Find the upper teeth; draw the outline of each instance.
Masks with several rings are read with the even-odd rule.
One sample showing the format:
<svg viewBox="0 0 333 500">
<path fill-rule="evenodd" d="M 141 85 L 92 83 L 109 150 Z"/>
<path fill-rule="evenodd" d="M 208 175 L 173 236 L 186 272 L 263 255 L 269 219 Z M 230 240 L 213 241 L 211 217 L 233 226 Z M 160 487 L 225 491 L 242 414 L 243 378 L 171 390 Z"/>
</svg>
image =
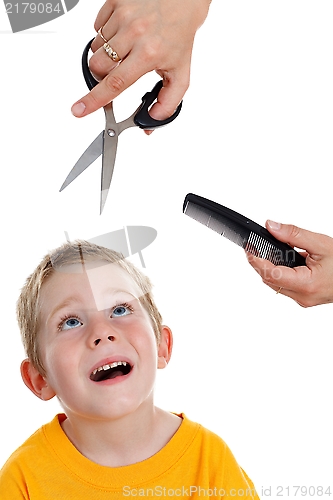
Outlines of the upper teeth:
<svg viewBox="0 0 333 500">
<path fill-rule="evenodd" d="M 117 361 L 119 362 L 114 362 L 110 364 L 106 364 L 99 367 L 95 369 L 92 373 L 94 375 L 99 371 L 106 370 L 117 367 L 117 366 L 122 365 L 126 366 L 128 363 L 124 361 Z"/>
</svg>

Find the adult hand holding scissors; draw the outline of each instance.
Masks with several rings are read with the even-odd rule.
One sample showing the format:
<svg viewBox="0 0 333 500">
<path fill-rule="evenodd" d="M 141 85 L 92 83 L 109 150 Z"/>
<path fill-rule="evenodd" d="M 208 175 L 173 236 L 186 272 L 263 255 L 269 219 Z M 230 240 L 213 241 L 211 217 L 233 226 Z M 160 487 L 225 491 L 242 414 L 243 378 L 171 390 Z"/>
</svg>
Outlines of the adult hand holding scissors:
<svg viewBox="0 0 333 500">
<path fill-rule="evenodd" d="M 182 101 L 177 107 L 172 115 L 163 120 L 157 120 L 151 117 L 149 113 L 149 109 L 153 102 L 157 99 L 159 91 L 162 89 L 163 83 L 161 79 L 150 92 L 145 93 L 138 108 L 126 119 L 120 122 L 116 121 L 113 110 L 113 100 L 104 106 L 105 118 L 105 128 L 86 149 L 67 176 L 59 191 L 61 191 L 65 188 L 84 171 L 102 154 L 101 194 L 100 203 L 100 213 L 102 213 L 108 194 L 113 174 L 117 150 L 118 140 L 118 136 L 126 129 L 132 127 L 137 126 L 145 130 L 151 130 L 165 125 L 171 122 L 177 117 L 181 110 Z M 90 90 L 98 86 L 98 82 L 91 73 L 88 64 L 88 54 L 92 41 L 89 41 L 83 52 L 82 59 L 82 67 L 83 75 L 87 85 Z"/>
<path fill-rule="evenodd" d="M 333 238 L 325 235 L 301 229 L 295 226 L 276 223 L 267 220 L 266 227 L 274 237 L 293 246 L 307 250 L 303 254 L 306 258 L 306 266 L 298 267 L 293 269 L 281 266 L 275 266 L 266 260 L 248 254 L 248 260 L 251 265 L 258 273 L 262 277 L 262 281 L 277 292 L 290 297 L 303 307 L 308 307 L 333 302 Z"/>
<path fill-rule="evenodd" d="M 107 104 L 146 73 L 155 70 L 163 79 L 163 87 L 159 93 L 157 102 L 152 106 L 150 113 L 153 118 L 160 120 L 171 116 L 182 99 L 189 85 L 191 57 L 195 33 L 207 16 L 210 0 L 107 0 L 101 9 L 95 21 L 95 29 L 100 32 L 92 44 L 93 55 L 89 63 L 91 71 L 102 81 L 91 92 L 75 103 L 72 108 L 73 114 L 78 117 L 86 116 Z"/>
</svg>

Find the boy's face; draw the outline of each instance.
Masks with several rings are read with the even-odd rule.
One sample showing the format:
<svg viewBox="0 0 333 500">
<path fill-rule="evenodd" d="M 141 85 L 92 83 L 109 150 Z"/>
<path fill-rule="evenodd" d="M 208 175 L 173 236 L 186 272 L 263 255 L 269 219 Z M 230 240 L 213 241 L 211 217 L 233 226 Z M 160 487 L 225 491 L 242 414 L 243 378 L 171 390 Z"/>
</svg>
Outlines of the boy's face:
<svg viewBox="0 0 333 500">
<path fill-rule="evenodd" d="M 46 372 L 46 377 L 39 376 L 39 385 L 43 379 L 46 385 L 38 394 L 35 386 L 33 391 L 44 400 L 57 395 L 68 417 L 103 419 L 113 419 L 133 412 L 144 405 L 152 403 L 153 389 L 157 367 L 163 368 L 168 361 L 171 351 L 171 332 L 167 327 L 163 327 L 161 341 L 158 347 L 150 317 L 139 301 L 140 290 L 129 274 L 115 264 L 95 265 L 102 264 L 94 262 L 82 273 L 82 266 L 78 264 L 54 273 L 42 286 L 39 335 L 39 343 L 41 356 Z"/>
</svg>

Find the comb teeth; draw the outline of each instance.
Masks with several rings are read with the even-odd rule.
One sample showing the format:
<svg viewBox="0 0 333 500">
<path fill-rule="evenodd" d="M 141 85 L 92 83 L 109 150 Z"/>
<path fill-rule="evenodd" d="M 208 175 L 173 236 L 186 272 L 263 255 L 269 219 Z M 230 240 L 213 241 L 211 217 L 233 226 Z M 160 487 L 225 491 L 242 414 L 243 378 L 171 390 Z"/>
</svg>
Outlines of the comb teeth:
<svg viewBox="0 0 333 500">
<path fill-rule="evenodd" d="M 203 207 L 189 201 L 184 209 L 184 213 L 190 217 L 230 240 L 241 247 L 245 248 L 249 234 L 249 231 L 227 218 L 220 216 L 213 211 L 205 207 Z"/>
<path fill-rule="evenodd" d="M 250 253 L 261 258 L 268 260 L 275 265 L 282 265 L 290 267 L 292 266 L 292 263 L 295 258 L 295 252 L 291 247 L 290 250 L 284 251 L 278 248 L 273 244 L 268 241 L 259 235 L 251 231 L 246 245 L 245 250 Z"/>
</svg>

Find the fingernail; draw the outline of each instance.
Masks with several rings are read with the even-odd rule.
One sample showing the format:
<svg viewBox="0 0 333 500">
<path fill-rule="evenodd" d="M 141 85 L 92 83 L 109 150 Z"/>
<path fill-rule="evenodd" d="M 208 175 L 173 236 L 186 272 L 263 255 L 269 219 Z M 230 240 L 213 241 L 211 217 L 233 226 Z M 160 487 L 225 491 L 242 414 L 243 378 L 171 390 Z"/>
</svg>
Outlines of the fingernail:
<svg viewBox="0 0 333 500">
<path fill-rule="evenodd" d="M 79 117 L 83 115 L 86 108 L 85 104 L 83 102 L 79 102 L 79 103 L 74 104 L 71 109 L 72 114 L 77 117 Z"/>
<path fill-rule="evenodd" d="M 144 131 L 147 136 L 148 134 L 148 136 L 152 134 L 154 130 L 146 130 Z"/>
<path fill-rule="evenodd" d="M 269 220 L 268 219 L 267 223 L 272 230 L 280 230 L 281 228 L 281 223 L 276 222 Z"/>
</svg>

